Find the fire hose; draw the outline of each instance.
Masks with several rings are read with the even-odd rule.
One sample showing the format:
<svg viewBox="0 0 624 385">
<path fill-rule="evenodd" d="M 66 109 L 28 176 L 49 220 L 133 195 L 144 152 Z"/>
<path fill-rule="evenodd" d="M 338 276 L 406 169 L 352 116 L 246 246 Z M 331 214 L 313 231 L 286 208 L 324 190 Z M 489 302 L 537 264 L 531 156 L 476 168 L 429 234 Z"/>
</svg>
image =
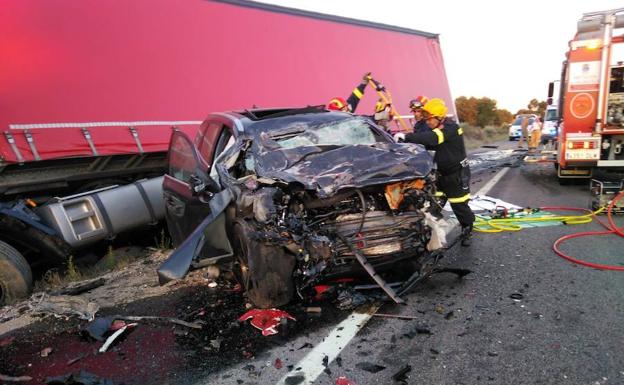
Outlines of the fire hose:
<svg viewBox="0 0 624 385">
<path fill-rule="evenodd" d="M 583 212 L 586 214 L 578 215 L 565 215 L 530 218 L 501 218 L 487 219 L 478 217 L 473 228 L 476 232 L 491 233 L 495 233 L 507 231 L 518 231 L 522 229 L 519 223 L 557 221 L 570 225 L 590 223 L 593 219 L 607 230 L 601 231 L 587 231 L 575 233 L 563 236 L 556 240 L 553 245 L 554 252 L 560 257 L 576 264 L 601 270 L 624 271 L 624 266 L 609 265 L 590 262 L 573 257 L 565 253 L 559 248 L 561 244 L 570 239 L 592 236 L 616 235 L 624 238 L 624 227 L 618 228 L 613 219 L 613 210 L 616 206 L 617 202 L 624 198 L 624 190 L 614 198 L 606 208 L 602 207 L 594 212 L 588 209 L 571 207 L 555 206 L 540 207 L 539 210 L 565 211 Z M 595 216 L 606 210 L 608 223 L 605 223 Z"/>
</svg>

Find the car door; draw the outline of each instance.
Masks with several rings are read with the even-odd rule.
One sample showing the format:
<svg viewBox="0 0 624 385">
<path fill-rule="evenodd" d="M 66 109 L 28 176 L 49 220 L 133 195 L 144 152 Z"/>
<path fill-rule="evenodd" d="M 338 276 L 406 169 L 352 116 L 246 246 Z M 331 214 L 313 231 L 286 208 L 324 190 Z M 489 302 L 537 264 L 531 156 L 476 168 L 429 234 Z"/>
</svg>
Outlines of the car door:
<svg viewBox="0 0 624 385">
<path fill-rule="evenodd" d="M 221 260 L 231 258 L 233 254 L 226 232 L 225 208 L 229 205 L 232 196 L 229 190 L 219 188 L 209 174 L 218 157 L 226 148 L 235 142 L 231 126 L 216 121 L 203 123 L 194 143 L 184 133 L 174 132 L 170 143 L 169 168 L 163 184 L 167 221 L 176 249 L 172 254 L 158 269 L 159 280 L 161 284 L 171 280 L 181 278 L 185 275 L 192 264 L 198 266 L 215 263 Z"/>
<path fill-rule="evenodd" d="M 174 246 L 179 246 L 209 213 L 209 207 L 208 203 L 209 195 L 203 191 L 194 191 L 209 183 L 208 176 L 208 165 L 201 161 L 193 143 L 184 132 L 175 130 L 171 137 L 168 156 L 168 169 L 163 181 L 163 190 L 165 205 L 165 217 Z"/>
</svg>

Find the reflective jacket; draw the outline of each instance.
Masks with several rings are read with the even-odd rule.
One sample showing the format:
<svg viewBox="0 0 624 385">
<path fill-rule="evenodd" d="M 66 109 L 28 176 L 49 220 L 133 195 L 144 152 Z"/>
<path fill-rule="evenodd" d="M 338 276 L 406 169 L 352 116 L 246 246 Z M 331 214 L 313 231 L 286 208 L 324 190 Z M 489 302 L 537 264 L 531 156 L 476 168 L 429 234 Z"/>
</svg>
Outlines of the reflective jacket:
<svg viewBox="0 0 624 385">
<path fill-rule="evenodd" d="M 414 124 L 413 128 L 413 132 L 416 133 L 422 132 L 426 132 L 431 130 L 427 124 L 425 119 L 421 119 Z"/>
<path fill-rule="evenodd" d="M 363 97 L 364 91 L 367 85 L 367 83 L 360 83 L 352 92 L 346 102 L 350 112 L 354 113 L 362 97 Z"/>
<path fill-rule="evenodd" d="M 466 153 L 463 135 L 463 129 L 454 122 L 449 120 L 444 120 L 440 127 L 427 131 L 410 133 L 405 135 L 405 141 L 424 145 L 427 149 L 436 151 L 434 159 L 437 164 L 439 173 L 446 176 L 462 169 L 462 162 L 465 162 L 466 157 Z"/>
</svg>

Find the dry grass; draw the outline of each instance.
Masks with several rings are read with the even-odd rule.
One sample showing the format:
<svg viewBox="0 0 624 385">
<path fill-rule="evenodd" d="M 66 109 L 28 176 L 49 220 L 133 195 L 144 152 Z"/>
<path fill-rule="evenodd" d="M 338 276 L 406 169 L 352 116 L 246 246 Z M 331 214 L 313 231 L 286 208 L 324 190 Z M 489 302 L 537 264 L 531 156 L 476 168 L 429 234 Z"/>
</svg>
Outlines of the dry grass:
<svg viewBox="0 0 624 385">
<path fill-rule="evenodd" d="M 460 124 L 464 132 L 464 138 L 466 147 L 470 149 L 477 148 L 483 145 L 504 140 L 508 138 L 508 128 L 505 126 L 495 127 L 497 126 L 487 126 L 484 128 L 473 126 L 466 124 Z"/>
<path fill-rule="evenodd" d="M 94 278 L 110 272 L 122 270 L 128 267 L 131 263 L 144 258 L 151 253 L 150 249 L 135 247 L 125 247 L 118 249 L 114 249 L 110 246 L 105 254 L 96 264 L 79 264 L 74 260 L 73 256 L 69 256 L 64 270 L 58 269 L 53 269 L 46 272 L 41 279 L 35 282 L 34 287 L 34 291 L 49 291 L 64 287 L 70 283 Z"/>
</svg>

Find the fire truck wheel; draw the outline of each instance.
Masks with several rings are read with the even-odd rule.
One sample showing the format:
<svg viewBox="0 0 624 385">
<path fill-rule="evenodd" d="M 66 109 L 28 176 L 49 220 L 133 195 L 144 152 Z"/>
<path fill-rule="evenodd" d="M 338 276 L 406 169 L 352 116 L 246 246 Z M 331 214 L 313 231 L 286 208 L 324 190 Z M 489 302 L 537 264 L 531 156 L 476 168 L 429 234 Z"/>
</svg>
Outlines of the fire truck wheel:
<svg viewBox="0 0 624 385">
<path fill-rule="evenodd" d="M 0 306 L 11 303 L 18 299 L 27 297 L 31 291 L 32 287 L 32 275 L 30 267 L 28 263 L 18 251 L 7 243 L 0 241 Z"/>
</svg>

